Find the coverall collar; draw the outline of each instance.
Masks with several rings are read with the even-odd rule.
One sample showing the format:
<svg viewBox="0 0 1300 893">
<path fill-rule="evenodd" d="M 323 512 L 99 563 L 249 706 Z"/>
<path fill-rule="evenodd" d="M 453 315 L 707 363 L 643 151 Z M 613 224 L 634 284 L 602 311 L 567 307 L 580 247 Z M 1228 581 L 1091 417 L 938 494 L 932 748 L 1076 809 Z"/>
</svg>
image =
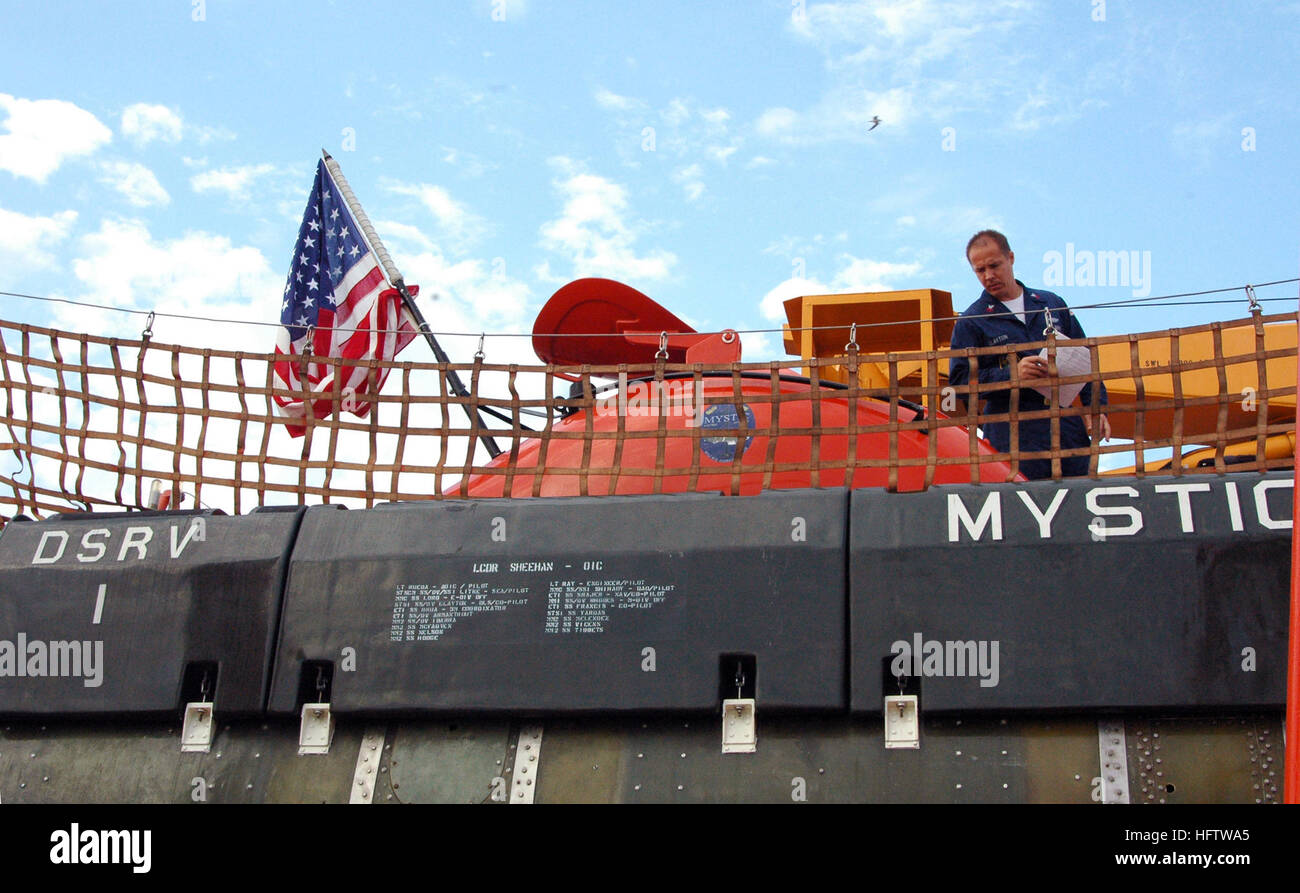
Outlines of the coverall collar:
<svg viewBox="0 0 1300 893">
<path fill-rule="evenodd" d="M 1006 316 L 1019 323 L 1020 319 L 1010 311 L 1003 302 L 992 296 L 985 289 L 980 297 L 985 315 Z M 1030 319 L 1030 314 L 1043 311 L 1047 306 L 1046 301 L 1040 297 L 1038 293 L 1028 288 L 1024 283 L 1017 279 L 1016 283 L 1022 290 L 1026 319 Z"/>
</svg>

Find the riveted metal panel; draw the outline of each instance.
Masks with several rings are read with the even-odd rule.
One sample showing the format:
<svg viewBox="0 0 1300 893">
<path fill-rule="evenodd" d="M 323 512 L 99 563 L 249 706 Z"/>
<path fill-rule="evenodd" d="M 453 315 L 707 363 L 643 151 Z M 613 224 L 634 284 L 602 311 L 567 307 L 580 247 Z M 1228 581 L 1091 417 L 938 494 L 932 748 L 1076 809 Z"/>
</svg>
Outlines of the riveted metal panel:
<svg viewBox="0 0 1300 893">
<path fill-rule="evenodd" d="M 764 717 L 761 743 L 755 754 L 720 754 L 717 718 L 689 715 L 560 717 L 546 721 L 544 759 L 529 760 L 527 720 L 480 717 L 391 721 L 383 731 L 341 718 L 329 755 L 298 757 L 296 723 L 289 720 L 223 722 L 207 755 L 178 750 L 179 724 L 11 722 L 0 726 L 0 802 L 11 803 L 239 803 L 346 803 L 373 780 L 373 803 L 508 803 L 513 780 L 533 775 L 536 802 L 725 803 L 1101 803 L 1105 797 L 1096 716 L 984 715 L 924 717 L 921 749 L 886 750 L 881 718 L 862 715 L 786 715 Z M 1276 802 L 1280 764 L 1281 714 L 1172 717 L 1130 715 L 1123 720 L 1133 801 L 1143 803 Z"/>
<path fill-rule="evenodd" d="M 513 746 L 510 721 L 506 719 L 450 717 L 439 720 L 407 720 L 392 723 L 385 745 L 373 802 L 380 805 L 412 803 L 506 804 L 509 799 L 509 784 L 517 748 Z"/>
<path fill-rule="evenodd" d="M 358 753 L 349 802 L 355 805 L 371 805 L 382 768 L 381 764 L 385 734 L 385 727 L 381 725 L 366 728 Z"/>
<path fill-rule="evenodd" d="M 427 502 L 348 512 L 308 510 L 291 563 L 271 705 L 276 712 L 294 710 L 303 661 L 334 662 L 330 701 L 335 711 L 492 710 L 563 711 L 710 710 L 718 706 L 722 654 L 754 656 L 754 696 L 762 710 L 845 708 L 844 571 L 847 501 L 843 491 L 788 491 L 743 498 L 697 495 L 662 497 Z"/>
<path fill-rule="evenodd" d="M 914 750 L 886 749 L 881 717 L 785 715 L 762 720 L 762 741 L 754 754 L 726 755 L 719 753 L 716 720 L 687 717 L 563 719 L 547 723 L 546 761 L 539 779 L 538 803 L 939 803 L 1092 802 L 1098 771 L 1096 720 L 983 717 L 975 719 L 923 717 L 922 747 Z"/>
<path fill-rule="evenodd" d="M 1103 803 L 1126 804 L 1131 802 L 1131 778 L 1127 760 L 1126 729 L 1124 721 L 1112 719 L 1098 721 L 1098 745 L 1101 770 L 1101 799 Z"/>
<path fill-rule="evenodd" d="M 1129 722 L 1128 755 L 1134 803 L 1159 804 L 1281 803 L 1282 737 L 1282 718 L 1280 714 L 1252 714 L 1236 716 L 1158 717 Z"/>
<path fill-rule="evenodd" d="M 0 795 L 5 803 L 186 803 L 201 809 L 206 804 L 237 803 L 347 803 L 363 727 L 340 724 L 330 756 L 298 757 L 296 722 L 243 720 L 219 724 L 209 753 L 183 752 L 179 748 L 180 722 L 80 722 L 23 720 L 0 725 Z"/>
<path fill-rule="evenodd" d="M 182 676 L 188 663 L 215 663 L 218 675 L 212 694 L 218 717 L 261 712 L 265 702 L 284 575 L 301 511 L 290 509 L 232 517 L 192 512 L 161 512 L 84 515 L 8 525 L 0 545 L 0 714 L 39 715 L 168 712 L 181 710 Z"/>
<path fill-rule="evenodd" d="M 921 494 L 855 490 L 851 506 L 850 597 L 852 706 L 855 711 L 878 712 L 889 674 L 904 669 L 910 693 L 919 693 L 922 713 L 959 710 L 1060 709 L 1277 708 L 1284 702 L 1292 483 L 1288 473 L 1168 478 L 1112 478 L 988 486 L 938 487 Z"/>
</svg>

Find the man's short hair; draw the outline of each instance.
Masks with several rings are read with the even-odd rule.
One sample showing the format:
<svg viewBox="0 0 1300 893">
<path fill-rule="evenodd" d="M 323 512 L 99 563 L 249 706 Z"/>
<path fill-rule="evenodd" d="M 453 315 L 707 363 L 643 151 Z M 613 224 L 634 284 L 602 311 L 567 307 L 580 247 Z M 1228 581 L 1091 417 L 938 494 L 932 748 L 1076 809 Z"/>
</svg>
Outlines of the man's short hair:
<svg viewBox="0 0 1300 893">
<path fill-rule="evenodd" d="M 972 247 L 977 243 L 983 240 L 990 240 L 1000 249 L 1003 254 L 1009 256 L 1011 251 L 1007 238 L 1001 233 L 995 230 L 990 229 L 986 229 L 978 232 L 969 240 L 966 249 L 966 255 L 969 259 L 969 253 Z"/>
</svg>

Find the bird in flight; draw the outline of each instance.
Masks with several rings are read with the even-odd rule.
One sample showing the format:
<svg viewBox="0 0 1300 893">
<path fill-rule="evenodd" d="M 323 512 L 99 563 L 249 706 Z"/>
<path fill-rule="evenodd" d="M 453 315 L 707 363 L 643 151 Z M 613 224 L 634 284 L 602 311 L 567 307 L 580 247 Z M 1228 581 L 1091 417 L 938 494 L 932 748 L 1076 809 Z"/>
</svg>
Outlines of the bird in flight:
<svg viewBox="0 0 1300 893">
<path fill-rule="evenodd" d="M 871 120 L 872 125 L 867 132 L 873 131 L 882 121 L 878 116 L 874 116 Z"/>
</svg>

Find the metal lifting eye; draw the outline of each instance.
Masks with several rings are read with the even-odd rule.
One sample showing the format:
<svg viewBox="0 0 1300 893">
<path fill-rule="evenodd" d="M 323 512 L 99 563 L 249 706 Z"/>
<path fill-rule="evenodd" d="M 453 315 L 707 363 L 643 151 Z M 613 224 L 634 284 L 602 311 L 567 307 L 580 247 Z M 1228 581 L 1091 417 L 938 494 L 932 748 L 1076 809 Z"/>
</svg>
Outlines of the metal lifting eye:
<svg viewBox="0 0 1300 893">
<path fill-rule="evenodd" d="M 850 327 L 849 340 L 845 347 L 846 353 L 856 352 L 860 349 L 856 339 L 857 325 L 855 321 Z"/>
<path fill-rule="evenodd" d="M 1249 309 L 1252 314 L 1258 314 L 1262 312 L 1262 308 L 1257 301 L 1253 285 L 1247 283 L 1245 290 L 1249 303 Z"/>
<path fill-rule="evenodd" d="M 655 355 L 655 358 L 660 360 L 668 358 L 668 335 L 666 331 L 661 331 L 658 350 Z"/>
<path fill-rule="evenodd" d="M 1050 308 L 1044 308 L 1045 322 L 1044 335 L 1050 338 L 1060 334 L 1056 328 L 1054 318 Z"/>
</svg>

